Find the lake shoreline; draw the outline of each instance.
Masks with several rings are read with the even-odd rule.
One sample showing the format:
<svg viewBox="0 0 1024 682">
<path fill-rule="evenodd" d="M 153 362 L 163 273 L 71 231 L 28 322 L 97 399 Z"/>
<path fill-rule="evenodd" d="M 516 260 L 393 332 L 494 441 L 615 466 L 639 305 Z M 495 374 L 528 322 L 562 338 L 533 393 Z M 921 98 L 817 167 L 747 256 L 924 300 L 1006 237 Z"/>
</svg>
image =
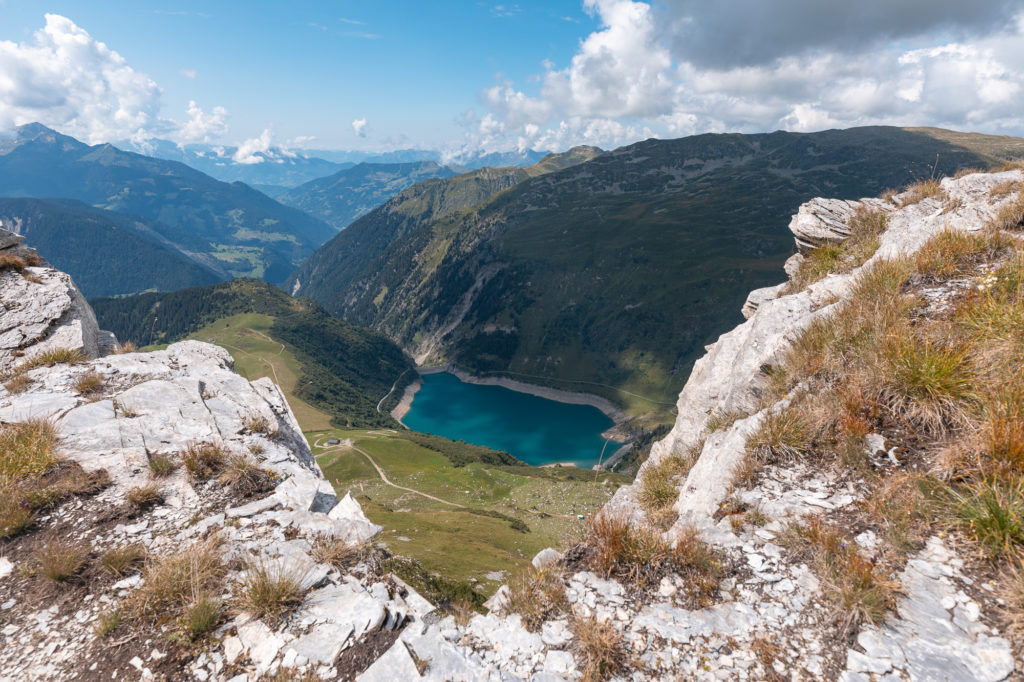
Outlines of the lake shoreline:
<svg viewBox="0 0 1024 682">
<path fill-rule="evenodd" d="M 596 408 L 613 421 L 614 425 L 601 434 L 607 438 L 627 435 L 619 429 L 628 419 L 627 415 L 607 399 L 593 394 L 558 389 L 529 383 L 504 377 L 477 377 L 457 368 L 454 364 L 440 367 L 415 367 L 418 377 L 405 388 L 402 397 L 390 413 L 401 425 L 406 426 L 402 420 L 411 408 L 415 396 L 422 386 L 422 376 L 447 372 L 452 374 L 465 383 L 480 385 L 492 385 L 562 403 L 584 405 Z M 618 450 L 625 448 L 630 443 L 625 443 Z"/>
</svg>

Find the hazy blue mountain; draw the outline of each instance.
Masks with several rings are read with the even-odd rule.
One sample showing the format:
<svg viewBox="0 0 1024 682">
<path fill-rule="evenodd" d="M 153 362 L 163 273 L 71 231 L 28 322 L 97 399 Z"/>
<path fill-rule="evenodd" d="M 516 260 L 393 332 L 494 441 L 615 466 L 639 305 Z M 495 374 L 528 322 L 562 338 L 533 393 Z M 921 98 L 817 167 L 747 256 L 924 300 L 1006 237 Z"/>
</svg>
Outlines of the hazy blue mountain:
<svg viewBox="0 0 1024 682">
<path fill-rule="evenodd" d="M 203 144 L 192 144 L 181 146 L 167 140 L 148 140 L 144 148 L 136 148 L 127 143 L 118 146 L 158 158 L 181 162 L 225 182 L 241 181 L 252 186 L 269 185 L 293 187 L 317 178 L 323 177 L 352 166 L 353 162 L 337 163 L 296 151 L 285 150 L 279 147 L 272 147 L 265 152 L 256 152 L 251 157 L 259 162 L 241 163 L 234 159 L 238 147 Z"/>
<path fill-rule="evenodd" d="M 64 199 L 21 199 L 0 199 L 0 225 L 23 235 L 55 267 L 70 274 L 86 296 L 115 296 L 151 290 L 167 291 L 217 282 L 222 278 L 212 270 L 193 260 L 161 236 L 158 225 L 145 219 L 97 209 L 77 201 Z"/>
<path fill-rule="evenodd" d="M 106 210 L 141 216 L 154 221 L 153 228 L 192 257 L 224 276 L 255 276 L 271 281 L 282 281 L 312 250 L 335 233 L 330 226 L 294 208 L 286 207 L 245 184 L 221 182 L 187 165 L 123 151 L 109 144 L 90 146 L 35 123 L 17 128 L 14 135 L 0 138 L 0 197 L 72 198 Z"/>
<path fill-rule="evenodd" d="M 388 164 L 362 163 L 325 178 L 312 181 L 278 195 L 279 201 L 304 211 L 341 230 L 356 219 L 382 204 L 403 190 L 423 180 L 438 177 L 445 178 L 454 176 L 456 171 L 432 161 L 421 161 L 410 163 Z"/>
</svg>

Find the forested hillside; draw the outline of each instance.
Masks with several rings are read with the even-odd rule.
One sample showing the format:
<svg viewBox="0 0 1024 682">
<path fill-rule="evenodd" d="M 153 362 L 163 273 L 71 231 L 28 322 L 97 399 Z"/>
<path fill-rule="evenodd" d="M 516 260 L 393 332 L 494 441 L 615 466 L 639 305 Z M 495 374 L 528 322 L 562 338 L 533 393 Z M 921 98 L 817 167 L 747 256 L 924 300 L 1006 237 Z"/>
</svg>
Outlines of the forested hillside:
<svg viewBox="0 0 1024 682">
<path fill-rule="evenodd" d="M 142 218 L 96 209 L 75 200 L 0 199 L 0 224 L 22 234 L 57 268 L 70 274 L 86 297 L 125 295 L 150 290 L 169 291 L 182 288 L 213 283 L 222 279 L 215 271 L 193 260 L 160 235 L 158 226 Z"/>
<path fill-rule="evenodd" d="M 221 319 L 245 313 L 254 313 L 273 317 L 273 323 L 268 333 L 299 360 L 303 371 L 296 392 L 300 398 L 334 417 L 337 426 L 378 426 L 395 424 L 388 412 L 402 392 L 396 389 L 378 412 L 377 404 L 397 380 L 411 381 L 415 375 L 410 362 L 398 347 L 380 333 L 333 318 L 317 304 L 307 299 L 292 299 L 275 287 L 257 280 L 236 280 L 211 286 L 197 287 L 169 293 L 152 293 L 116 299 L 103 298 L 90 301 L 101 327 L 114 332 L 118 339 L 142 345 L 170 343 L 184 338 Z"/>
</svg>

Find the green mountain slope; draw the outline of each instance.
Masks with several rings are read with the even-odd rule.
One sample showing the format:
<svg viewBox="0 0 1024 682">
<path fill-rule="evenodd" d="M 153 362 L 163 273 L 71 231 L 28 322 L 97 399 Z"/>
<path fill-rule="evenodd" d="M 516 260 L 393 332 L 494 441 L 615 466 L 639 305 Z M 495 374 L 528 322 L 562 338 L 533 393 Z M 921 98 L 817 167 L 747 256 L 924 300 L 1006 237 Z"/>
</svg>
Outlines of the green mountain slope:
<svg viewBox="0 0 1024 682">
<path fill-rule="evenodd" d="M 230 282 L 166 293 L 151 293 L 122 298 L 101 298 L 90 301 L 101 327 L 114 332 L 120 341 L 132 341 L 139 345 L 170 343 L 196 334 L 234 316 L 249 316 L 243 323 L 283 346 L 279 349 L 298 360 L 300 375 L 294 387 L 285 387 L 302 401 L 332 416 L 332 424 L 344 427 L 395 426 L 388 410 L 399 400 L 403 386 L 414 378 L 409 360 L 397 346 L 379 333 L 334 318 L 309 299 L 293 299 L 272 285 L 256 280 L 235 280 Z M 378 402 L 390 391 L 389 398 L 378 408 Z M 220 331 L 230 329 L 230 322 L 220 325 Z M 400 380 L 395 391 L 391 390 L 396 380 Z"/>
<path fill-rule="evenodd" d="M 18 128 L 13 138 L 0 139 L 0 197 L 70 197 L 99 208 L 141 216 L 161 224 L 160 234 L 224 276 L 256 276 L 271 281 L 282 281 L 313 249 L 335 233 L 329 226 L 293 208 L 286 207 L 242 183 L 223 183 L 180 163 L 124 152 L 110 145 L 89 146 L 35 123 Z"/>
<path fill-rule="evenodd" d="M 0 223 L 23 234 L 55 267 L 70 274 L 86 296 L 112 296 L 136 293 L 151 289 L 166 291 L 218 282 L 221 278 L 214 271 L 192 260 L 161 237 L 152 221 L 93 208 L 72 200 L 0 199 Z"/>
<path fill-rule="evenodd" d="M 781 265 L 794 248 L 786 225 L 800 203 L 816 196 L 857 198 L 936 173 L 951 173 L 962 167 L 1001 165 L 1003 158 L 1024 156 L 1024 140 L 931 130 L 875 127 L 806 134 L 704 135 L 674 140 L 650 140 L 603 154 L 586 163 L 525 180 L 465 212 L 423 213 L 399 221 L 394 216 L 419 186 L 361 219 L 318 250 L 290 281 L 342 318 L 380 329 L 425 364 L 453 360 L 469 371 L 505 373 L 536 382 L 603 393 L 637 413 L 674 401 L 702 347 L 742 319 L 739 310 L 749 290 L 782 281 Z"/>
<path fill-rule="evenodd" d="M 561 154 L 550 154 L 532 167 L 483 168 L 448 179 L 432 179 L 414 185 L 345 230 L 336 238 L 312 255 L 302 267 L 288 280 L 287 287 L 321 301 L 332 313 L 341 314 L 343 292 L 359 277 L 377 267 L 385 267 L 396 255 L 390 245 L 402 246 L 401 239 L 433 221 L 455 216 L 532 177 L 587 161 L 600 154 L 601 150 L 591 147 L 578 147 Z"/>
<path fill-rule="evenodd" d="M 307 182 L 278 196 L 281 202 L 307 212 L 340 230 L 400 192 L 418 182 L 436 177 L 447 178 L 455 175 L 456 171 L 431 161 L 424 161 L 415 163 L 383 164 L 361 163 L 351 168 L 342 170 L 332 175 Z"/>
</svg>

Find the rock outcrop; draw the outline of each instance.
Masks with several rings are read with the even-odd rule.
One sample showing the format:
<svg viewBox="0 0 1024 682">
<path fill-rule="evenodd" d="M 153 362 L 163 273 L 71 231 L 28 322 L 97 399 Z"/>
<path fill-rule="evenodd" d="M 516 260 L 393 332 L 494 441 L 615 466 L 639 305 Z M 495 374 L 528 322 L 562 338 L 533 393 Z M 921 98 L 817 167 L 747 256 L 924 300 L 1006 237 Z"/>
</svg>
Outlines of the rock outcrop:
<svg viewBox="0 0 1024 682">
<path fill-rule="evenodd" d="M 24 237 L 0 228 L 0 258 L 11 257 L 38 264 L 24 269 L 31 276 L 27 279 L 14 269 L 0 270 L 0 372 L 7 370 L 21 358 L 28 359 L 55 348 L 63 348 L 79 351 L 89 357 L 96 357 L 114 341 L 112 335 L 99 330 L 94 313 L 68 275 L 49 267 L 36 251 L 22 244 Z"/>
<path fill-rule="evenodd" d="M 101 481 L 99 494 L 71 499 L 39 514 L 34 527 L 0 546 L 0 680 L 111 679 L 255 679 L 270 671 L 292 669 L 330 677 L 351 677 L 353 670 L 337 670 L 338 659 L 366 657 L 363 641 L 389 637 L 412 620 L 421 621 L 434 608 L 398 579 L 375 571 L 364 562 L 346 570 L 314 558 L 313 544 L 330 541 L 360 547 L 379 532 L 350 495 L 339 500 L 320 470 L 280 389 L 267 378 L 250 382 L 233 372 L 231 356 L 220 347 L 188 340 L 153 353 L 106 354 L 93 314 L 67 276 L 42 264 L 0 274 L 5 351 L 0 369 L 9 370 L 47 348 L 71 348 L 93 358 L 80 363 L 37 367 L 17 372 L 24 382 L 15 391 L 0 387 L 0 426 L 44 419 L 56 427 L 58 457 Z M 47 592 L 30 574 L 41 543 L 52 537 L 88 546 L 90 557 L 128 546 L 143 547 L 152 562 L 194 546 L 215 536 L 228 571 L 223 588 L 225 604 L 238 592 L 248 570 L 257 563 L 299 578 L 304 597 L 284 624 L 240 614 L 226 619 L 210 642 L 199 641 L 184 660 L 175 649 L 168 623 L 142 641 L 107 642 L 93 633 L 97 621 L 146 585 L 138 570 L 127 570 L 124 580 L 97 580 Z M 225 457 L 243 457 L 266 485 L 254 495 L 238 495 L 216 480 L 197 480 L 181 466 L 183 454 L 198 444 L 215 445 Z M 126 499 L 149 484 L 158 486 L 158 499 L 148 508 L 133 510 Z M 150 471 L 158 458 L 173 460 L 177 470 L 158 479 Z M 85 375 L 98 378 L 85 396 L 79 383 Z M 31 256 L 24 246 L 7 245 Z"/>
</svg>

